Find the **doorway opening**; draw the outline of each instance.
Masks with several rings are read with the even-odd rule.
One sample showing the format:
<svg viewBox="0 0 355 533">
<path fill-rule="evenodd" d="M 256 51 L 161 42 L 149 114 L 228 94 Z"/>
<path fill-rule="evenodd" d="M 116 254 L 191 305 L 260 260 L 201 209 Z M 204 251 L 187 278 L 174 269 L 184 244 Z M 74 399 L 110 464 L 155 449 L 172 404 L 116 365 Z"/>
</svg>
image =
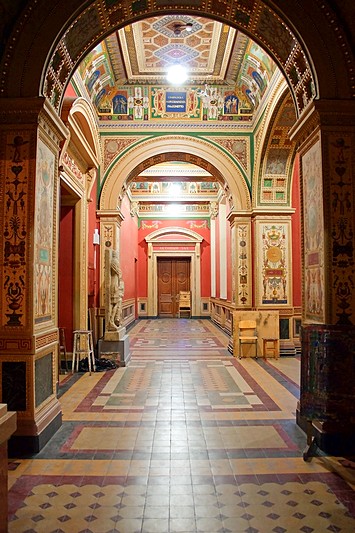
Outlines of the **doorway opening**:
<svg viewBox="0 0 355 533">
<path fill-rule="evenodd" d="M 179 316 L 179 295 L 180 291 L 191 291 L 191 286 L 190 282 L 191 274 L 191 257 L 158 257 L 157 259 L 158 311 L 158 316 L 162 318 L 175 318 Z"/>
</svg>

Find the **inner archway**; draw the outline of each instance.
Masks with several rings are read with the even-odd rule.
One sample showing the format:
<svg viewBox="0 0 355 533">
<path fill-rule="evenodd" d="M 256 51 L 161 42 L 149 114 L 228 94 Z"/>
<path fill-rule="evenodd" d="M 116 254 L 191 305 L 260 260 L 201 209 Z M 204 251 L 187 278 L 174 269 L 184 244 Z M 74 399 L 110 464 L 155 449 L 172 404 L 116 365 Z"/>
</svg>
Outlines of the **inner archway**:
<svg viewBox="0 0 355 533">
<path fill-rule="evenodd" d="M 119 200 L 123 186 L 128 183 L 144 169 L 163 161 L 183 161 L 193 163 L 210 172 L 226 191 L 231 208 L 245 211 L 251 208 L 251 198 L 246 179 L 234 161 L 230 158 L 226 158 L 220 149 L 211 144 L 201 140 L 185 136 L 172 137 L 168 135 L 143 142 L 125 153 L 111 165 L 104 181 L 100 198 L 100 210 L 115 210 L 119 204 Z"/>
</svg>

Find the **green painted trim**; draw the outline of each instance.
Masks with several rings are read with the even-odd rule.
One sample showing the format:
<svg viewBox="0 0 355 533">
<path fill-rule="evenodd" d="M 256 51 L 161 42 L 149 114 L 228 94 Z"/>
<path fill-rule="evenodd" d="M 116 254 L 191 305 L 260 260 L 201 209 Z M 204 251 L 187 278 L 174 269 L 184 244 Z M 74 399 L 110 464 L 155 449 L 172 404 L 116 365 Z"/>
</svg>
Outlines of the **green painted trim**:
<svg viewBox="0 0 355 533">
<path fill-rule="evenodd" d="M 127 154 L 132 148 L 137 146 L 142 142 L 151 139 L 169 136 L 184 136 L 204 140 L 215 146 L 224 153 L 224 155 L 230 159 L 237 166 L 243 177 L 247 185 L 250 195 L 252 192 L 252 185 L 244 170 L 236 159 L 223 147 L 213 140 L 207 138 L 211 136 L 215 137 L 216 135 L 221 136 L 230 137 L 232 133 L 226 133 L 208 132 L 201 134 L 201 132 L 187 132 L 179 131 L 177 135 L 176 131 L 156 132 L 152 134 L 148 134 L 144 132 L 130 132 L 116 133 L 120 136 L 138 136 L 143 138 L 135 142 L 134 142 L 123 150 L 116 158 L 112 160 L 105 172 L 102 182 L 99 181 L 100 194 L 108 175 L 123 155 Z M 250 161 L 254 162 L 254 137 L 253 133 L 238 133 L 238 137 L 242 136 L 250 138 Z M 112 136 L 112 133 L 106 132 L 100 133 L 100 137 Z M 251 168 L 254 166 L 251 162 Z"/>
</svg>

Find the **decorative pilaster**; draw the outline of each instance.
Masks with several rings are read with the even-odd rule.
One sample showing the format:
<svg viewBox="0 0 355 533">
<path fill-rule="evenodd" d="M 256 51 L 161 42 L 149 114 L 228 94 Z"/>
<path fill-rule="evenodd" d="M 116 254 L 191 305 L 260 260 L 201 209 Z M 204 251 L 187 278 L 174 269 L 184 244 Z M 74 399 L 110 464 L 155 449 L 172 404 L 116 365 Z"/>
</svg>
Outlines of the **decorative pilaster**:
<svg viewBox="0 0 355 533">
<path fill-rule="evenodd" d="M 317 444 L 326 452 L 334 454 L 355 453 L 355 424 L 353 420 L 352 409 L 355 399 L 355 382 L 353 372 L 355 365 L 354 339 L 355 335 L 355 213 L 354 206 L 355 162 L 355 101 L 314 101 L 292 130 L 292 138 L 297 142 L 300 155 L 303 227 L 303 307 L 301 393 L 298 411 L 298 423 L 306 428 L 306 420 L 312 420 Z"/>
<path fill-rule="evenodd" d="M 303 221 L 303 256 L 305 271 L 303 291 L 303 317 L 305 323 L 336 324 L 344 324 L 355 325 L 355 286 L 354 282 L 355 268 L 355 211 L 354 206 L 355 158 L 355 101 L 315 101 L 294 127 L 291 133 L 298 146 L 300 162 Z"/>
<path fill-rule="evenodd" d="M 120 228 L 123 220 L 123 216 L 119 210 L 101 210 L 96 213 L 100 220 L 100 233 L 101 237 L 100 256 L 100 306 L 105 308 L 105 286 L 104 282 L 105 278 L 105 252 L 107 249 L 117 251 L 120 257 Z"/>
<path fill-rule="evenodd" d="M 27 453 L 37 451 L 44 445 L 61 423 L 61 410 L 56 395 L 58 344 L 57 304 L 58 190 L 58 163 L 60 147 L 68 132 L 47 101 L 43 98 L 0 100 L 0 213 L 0 251 L 2 266 L 0 273 L 0 372 L 1 378 L 0 401 L 8 404 L 9 409 L 19 412 L 16 435 L 10 442 L 10 450 L 15 448 L 18 454 L 25 448 Z"/>
<path fill-rule="evenodd" d="M 230 223 L 232 233 L 231 237 L 232 259 L 232 300 L 237 308 L 249 308 L 252 306 L 253 296 L 252 273 L 252 256 L 251 252 L 252 248 L 251 237 L 251 215 L 232 212 L 227 217 Z"/>
</svg>

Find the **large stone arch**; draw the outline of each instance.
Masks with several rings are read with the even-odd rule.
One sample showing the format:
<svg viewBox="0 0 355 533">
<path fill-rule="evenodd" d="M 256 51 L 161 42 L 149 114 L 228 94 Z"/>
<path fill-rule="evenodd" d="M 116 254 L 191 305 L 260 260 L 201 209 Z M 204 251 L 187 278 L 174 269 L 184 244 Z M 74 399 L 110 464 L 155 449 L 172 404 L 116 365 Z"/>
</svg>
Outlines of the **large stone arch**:
<svg viewBox="0 0 355 533">
<path fill-rule="evenodd" d="M 350 12 L 336 14 L 327 0 L 311 2 L 307 0 L 284 3 L 281 9 L 270 0 L 235 0 L 210 2 L 204 0 L 197 6 L 195 1 L 185 0 L 180 6 L 178 1 L 172 7 L 169 1 L 154 0 L 133 3 L 127 0 L 104 2 L 96 0 L 83 6 L 81 0 L 53 1 L 49 9 L 47 0 L 37 0 L 35 4 L 30 1 L 19 15 L 9 22 L 3 33 L 11 34 L 1 60 L 2 80 L 0 90 L 1 96 L 24 97 L 45 95 L 56 109 L 60 109 L 65 88 L 75 68 L 88 51 L 113 30 L 148 16 L 170 13 L 186 13 L 207 16 L 229 24 L 252 38 L 266 50 L 278 64 L 287 79 L 296 104 L 299 115 L 313 98 L 335 98 L 348 99 L 354 97 L 354 54 L 343 20 L 351 20 L 351 5 L 347 9 L 342 2 L 342 8 Z"/>
<path fill-rule="evenodd" d="M 208 142 L 188 136 L 175 136 L 167 135 L 162 137 L 156 137 L 143 142 L 129 150 L 111 166 L 109 171 L 105 178 L 100 197 L 100 210 L 116 210 L 122 193 L 122 187 L 139 174 L 142 170 L 159 162 L 177 160 L 191 162 L 209 171 L 221 184 L 225 189 L 229 200 L 230 208 L 245 211 L 251 209 L 251 199 L 247 185 L 240 171 L 230 158 L 226 157 L 222 151 Z"/>
</svg>

